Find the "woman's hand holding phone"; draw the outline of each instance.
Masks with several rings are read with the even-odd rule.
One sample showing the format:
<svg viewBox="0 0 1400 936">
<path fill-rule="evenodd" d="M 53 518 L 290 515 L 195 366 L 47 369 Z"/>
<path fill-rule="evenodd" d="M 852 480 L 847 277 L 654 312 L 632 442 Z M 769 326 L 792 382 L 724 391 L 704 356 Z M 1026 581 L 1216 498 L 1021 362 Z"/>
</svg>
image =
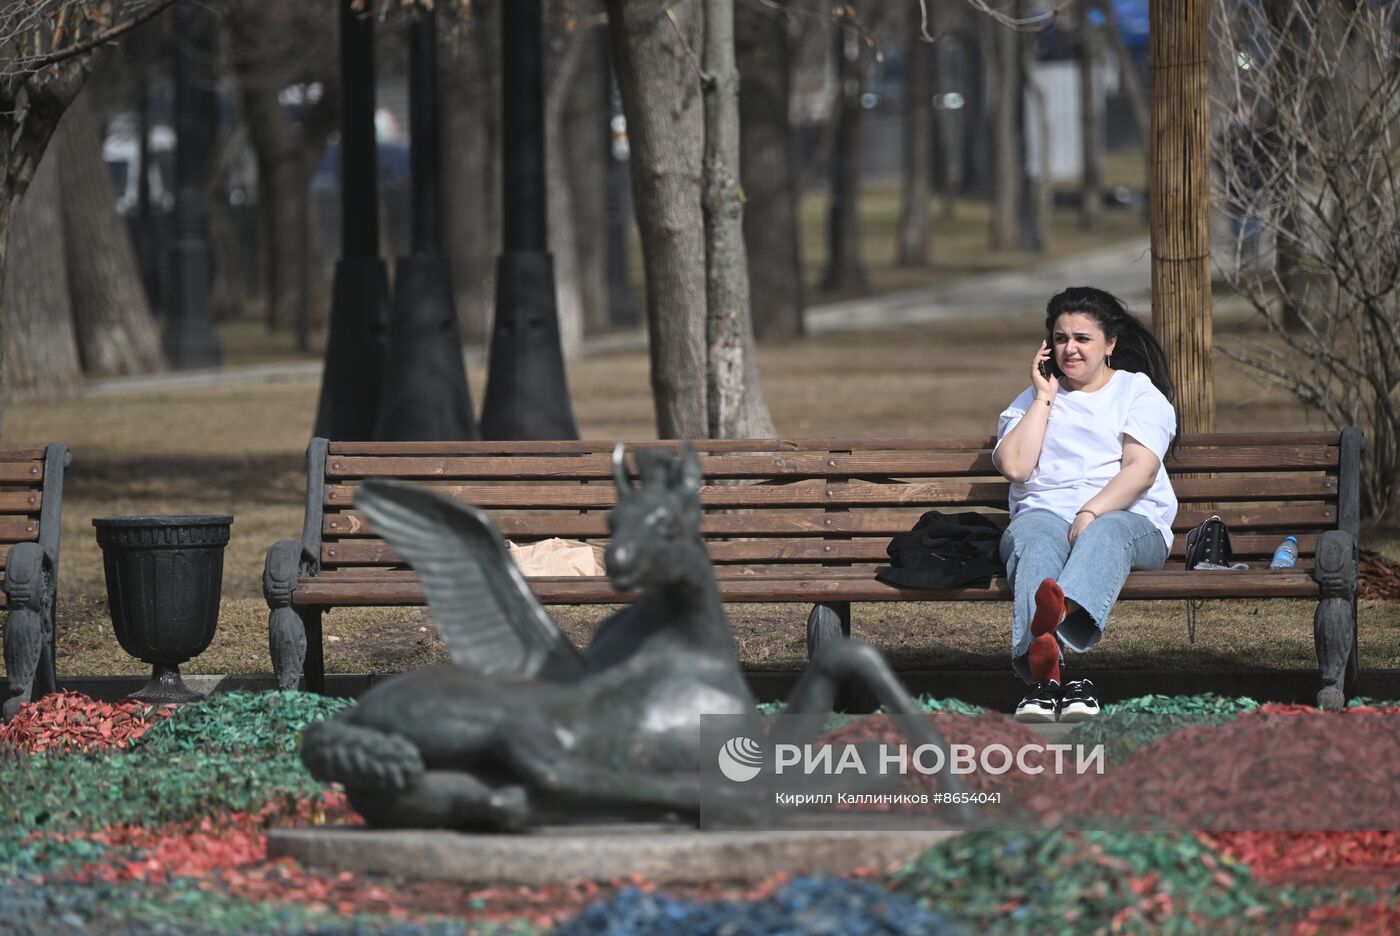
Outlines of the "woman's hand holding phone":
<svg viewBox="0 0 1400 936">
<path fill-rule="evenodd" d="M 1047 341 L 1043 340 L 1039 349 L 1033 361 L 1031 372 L 1032 383 L 1035 388 L 1037 399 L 1053 401 L 1058 389 L 1058 380 L 1053 374 L 1051 362 L 1052 352 Z"/>
</svg>

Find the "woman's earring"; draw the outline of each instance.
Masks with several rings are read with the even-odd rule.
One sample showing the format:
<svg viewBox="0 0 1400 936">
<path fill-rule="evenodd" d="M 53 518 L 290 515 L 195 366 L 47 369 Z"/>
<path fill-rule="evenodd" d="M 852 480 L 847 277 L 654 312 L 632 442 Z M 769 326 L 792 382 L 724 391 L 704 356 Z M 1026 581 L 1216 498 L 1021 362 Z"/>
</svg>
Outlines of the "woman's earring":
<svg viewBox="0 0 1400 936">
<path fill-rule="evenodd" d="M 1111 367 L 1111 354 L 1106 354 L 1105 365 Z"/>
</svg>

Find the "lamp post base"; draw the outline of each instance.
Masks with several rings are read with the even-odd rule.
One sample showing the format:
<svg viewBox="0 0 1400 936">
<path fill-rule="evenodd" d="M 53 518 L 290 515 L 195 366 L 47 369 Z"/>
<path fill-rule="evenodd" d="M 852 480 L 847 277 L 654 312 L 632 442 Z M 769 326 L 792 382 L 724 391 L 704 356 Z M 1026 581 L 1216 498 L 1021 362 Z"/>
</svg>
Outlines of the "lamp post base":
<svg viewBox="0 0 1400 936">
<path fill-rule="evenodd" d="M 579 437 L 569 395 L 558 324 L 552 255 L 545 251 L 520 251 L 501 255 L 497 268 L 497 310 L 490 351 L 489 368 L 481 425 L 482 438 L 493 440 L 567 440 Z"/>
</svg>

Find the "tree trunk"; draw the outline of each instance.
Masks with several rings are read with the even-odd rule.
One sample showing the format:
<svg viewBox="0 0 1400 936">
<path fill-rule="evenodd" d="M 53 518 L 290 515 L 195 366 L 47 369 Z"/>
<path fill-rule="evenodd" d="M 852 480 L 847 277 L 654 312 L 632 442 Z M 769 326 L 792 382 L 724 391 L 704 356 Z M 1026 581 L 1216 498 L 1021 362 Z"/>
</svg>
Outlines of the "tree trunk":
<svg viewBox="0 0 1400 936">
<path fill-rule="evenodd" d="M 963 126 L 963 161 L 962 193 L 974 197 L 987 197 L 992 189 L 990 148 L 994 138 L 996 31 L 988 17 L 978 15 L 964 33 L 962 67 L 963 85 L 966 89 Z"/>
<path fill-rule="evenodd" d="M 1084 8 L 1077 15 L 1075 38 L 1075 47 L 1080 83 L 1080 128 L 1082 159 L 1080 226 L 1087 230 L 1099 230 L 1103 221 L 1103 168 L 1105 143 L 1099 79 L 1099 42 L 1096 29 Z"/>
<path fill-rule="evenodd" d="M 695 58 L 704 25 L 699 4 L 673 4 L 666 0 L 607 0 L 615 67 L 629 133 L 633 187 L 644 262 L 652 384 L 660 438 L 704 438 L 707 432 L 705 326 L 706 304 L 704 228 L 701 197 L 704 122 L 702 96 Z"/>
<path fill-rule="evenodd" d="M 931 46 L 923 40 L 921 33 L 923 15 L 918 3 L 909 3 L 906 12 L 906 28 L 907 36 L 901 200 L 896 249 L 896 265 L 904 267 L 923 267 L 929 264 L 929 217 L 932 104 Z"/>
<path fill-rule="evenodd" d="M 797 216 L 798 194 L 796 152 L 789 116 L 791 89 L 791 50 L 785 14 L 761 6 L 742 2 L 735 4 L 736 53 L 740 77 L 740 173 L 746 198 L 743 224 L 749 262 L 750 308 L 754 331 L 759 340 L 800 338 L 804 333 L 804 302 Z"/>
<path fill-rule="evenodd" d="M 956 217 L 956 197 L 965 184 L 966 173 L 963 145 L 964 122 L 967 112 L 964 108 L 955 110 L 942 106 L 933 111 L 933 144 L 935 163 L 935 180 L 942 207 L 941 214 L 943 222 L 952 223 Z M 932 62 L 933 90 L 941 90 L 946 94 L 950 88 L 964 86 L 965 82 L 958 81 L 952 64 L 962 59 L 966 44 L 947 36 L 931 48 Z M 950 54 L 954 42 L 958 42 L 959 55 Z"/>
<path fill-rule="evenodd" d="M 605 331 L 610 327 L 606 275 L 607 248 L 605 211 L 607 187 L 604 182 L 608 167 L 610 140 L 602 130 L 608 123 L 610 100 L 606 70 L 608 66 L 599 41 L 601 26 L 591 26 L 575 40 L 582 45 L 562 120 L 561 137 L 563 150 L 568 156 L 564 163 L 573 204 L 572 226 L 574 231 L 577 262 L 577 280 L 585 336 Z"/>
<path fill-rule="evenodd" d="M 710 438 L 770 438 L 776 433 L 762 390 L 749 311 L 749 284 L 743 231 L 744 197 L 740 185 L 739 75 L 735 59 L 734 26 L 734 0 L 705 0 L 705 33 L 703 67 L 707 76 L 704 93 L 705 141 L 703 196 L 706 247 L 707 327 L 707 413 Z"/>
<path fill-rule="evenodd" d="M 99 375 L 134 374 L 157 371 L 164 365 L 160 339 L 145 293 L 136 256 L 125 224 L 115 210 L 115 195 L 101 155 L 101 133 L 90 94 L 75 99 L 53 141 L 63 205 L 63 245 L 80 357 L 85 373 Z"/>
<path fill-rule="evenodd" d="M 1208 155 L 1210 146 L 1207 71 L 1208 0 L 1150 0 L 1150 69 L 1153 74 L 1149 187 L 1152 261 L 1153 331 L 1166 352 L 1177 393 L 1178 433 L 1213 431 L 1215 424 L 1212 357 L 1213 329 L 1211 306 Z"/>
<path fill-rule="evenodd" d="M 1279 193 L 1276 197 L 1277 213 L 1273 219 L 1275 246 L 1275 274 L 1281 290 L 1279 308 L 1280 324 L 1289 331 L 1302 331 L 1305 327 L 1300 307 L 1308 288 L 1308 276 L 1303 264 L 1304 251 L 1298 240 L 1306 235 L 1302 228 L 1297 207 L 1302 195 L 1295 186 L 1291 191 Z M 1296 86 L 1299 81 L 1299 52 L 1302 41 L 1296 34 L 1298 25 L 1292 17 L 1302 13 L 1296 7 L 1297 0 L 1267 0 L 1265 10 L 1272 35 L 1277 38 L 1273 56 L 1268 65 L 1274 72 L 1275 87 L 1288 88 Z M 1330 54 L 1345 54 L 1342 48 L 1334 48 Z M 1298 110 L 1306 113 L 1309 105 L 1305 102 Z M 1273 138 L 1265 134 L 1264 139 L 1271 144 Z M 1253 198 L 1259 198 L 1261 193 L 1255 192 Z"/>
<path fill-rule="evenodd" d="M 77 396 L 81 387 L 81 370 L 74 333 L 71 299 L 63 240 L 63 214 L 57 154 L 52 153 L 37 166 L 27 193 L 16 214 L 10 236 L 9 252 L 10 270 L 0 294 L 0 315 L 3 319 L 4 392 L 7 402 L 56 400 Z"/>
<path fill-rule="evenodd" d="M 481 346 L 488 340 L 494 315 L 496 262 L 501 250 L 501 76 L 499 3 L 486 3 L 473 6 L 470 19 L 459 42 L 450 41 L 450 30 L 440 29 L 439 71 L 441 112 L 440 150 L 443 248 L 451 268 L 455 303 L 464 344 Z"/>
<path fill-rule="evenodd" d="M 1019 131 L 1020 151 L 1018 158 L 1022 180 L 1019 234 L 1019 245 L 1024 252 L 1043 252 L 1048 239 L 1051 188 L 1050 175 L 1050 135 L 1046 95 L 1034 77 L 1035 38 L 1030 32 L 1018 32 L 1019 65 L 1017 101 L 1021 111 L 1017 121 Z M 1040 144 L 1035 172 L 1030 171 L 1028 123 L 1034 119 Z M 1029 0 L 1022 0 L 1018 8 L 1022 17 L 1028 17 L 1034 12 Z"/>
<path fill-rule="evenodd" d="M 545 28 L 550 54 L 546 57 L 545 144 L 549 247 L 554 259 L 558 324 L 562 351 L 566 360 L 575 359 L 581 347 L 584 329 L 584 301 L 582 293 L 579 236 L 575 221 L 575 205 L 568 164 L 574 155 L 566 151 L 566 125 L 565 106 L 571 99 L 580 61 L 587 44 L 584 30 L 567 28 L 568 13 L 560 0 L 545 4 Z"/>
<path fill-rule="evenodd" d="M 861 105 L 864 66 L 860 38 L 853 29 L 837 28 L 833 30 L 834 54 L 837 62 L 838 86 L 834 119 L 836 123 L 830 167 L 830 200 L 828 222 L 828 259 L 822 282 L 822 289 L 863 292 L 868 288 L 868 278 L 860 257 L 860 238 L 858 208 Z"/>
<path fill-rule="evenodd" d="M 993 159 L 990 245 L 993 250 L 1013 250 L 1017 248 L 1022 174 L 1020 140 L 1022 129 L 1017 123 L 1020 112 L 1019 101 L 1022 91 L 1019 82 L 1019 38 L 1014 30 L 996 24 L 989 19 L 981 28 L 992 31 L 985 58 L 988 68 L 992 117 L 992 151 Z"/>
<path fill-rule="evenodd" d="M 278 89 L 262 86 L 258 76 L 245 76 L 242 97 L 243 108 L 256 158 L 258 174 L 258 206 L 265 261 L 266 324 L 270 330 L 283 330 L 295 327 L 300 302 L 299 281 L 296 260 L 301 251 L 303 211 L 301 204 L 307 197 L 306 179 L 303 173 L 299 133 L 278 102 Z"/>
<path fill-rule="evenodd" d="M 235 163 L 248 145 L 247 128 L 240 116 L 216 142 L 210 156 L 202 195 L 213 276 L 209 294 L 210 313 L 217 323 L 245 318 L 245 304 L 256 294 L 256 282 L 261 274 L 258 251 L 248 249 L 239 224 L 240 213 L 230 204 L 226 194 Z M 248 272 L 253 272 L 254 283 L 248 282 Z"/>
</svg>

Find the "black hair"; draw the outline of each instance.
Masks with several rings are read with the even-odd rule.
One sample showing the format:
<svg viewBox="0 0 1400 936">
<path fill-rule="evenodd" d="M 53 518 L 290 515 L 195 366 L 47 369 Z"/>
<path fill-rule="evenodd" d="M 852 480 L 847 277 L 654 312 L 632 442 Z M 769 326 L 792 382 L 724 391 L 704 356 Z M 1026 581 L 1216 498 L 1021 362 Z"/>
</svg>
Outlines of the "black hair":
<svg viewBox="0 0 1400 936">
<path fill-rule="evenodd" d="M 1117 340 L 1111 356 L 1113 369 L 1145 374 L 1171 405 L 1175 415 L 1175 391 L 1166 355 L 1150 329 L 1137 318 L 1118 297 L 1100 288 L 1083 286 L 1067 288 L 1053 296 L 1046 305 L 1046 332 L 1051 335 L 1058 317 L 1066 313 L 1080 313 L 1090 316 L 1099 324 L 1108 340 Z M 1179 432 L 1173 438 L 1169 451 L 1175 450 Z"/>
</svg>

